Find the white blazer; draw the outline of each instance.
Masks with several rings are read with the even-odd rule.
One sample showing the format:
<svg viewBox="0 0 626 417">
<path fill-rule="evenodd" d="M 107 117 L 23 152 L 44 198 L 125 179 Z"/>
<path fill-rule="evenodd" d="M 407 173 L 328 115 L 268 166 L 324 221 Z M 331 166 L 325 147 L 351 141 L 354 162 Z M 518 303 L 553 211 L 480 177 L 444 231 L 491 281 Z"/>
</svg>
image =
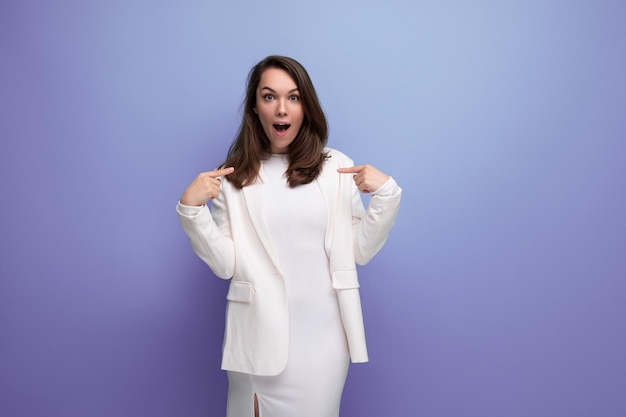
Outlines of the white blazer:
<svg viewBox="0 0 626 417">
<path fill-rule="evenodd" d="M 213 200 L 211 212 L 205 205 L 196 215 L 187 216 L 177 207 L 180 223 L 190 239 L 193 250 L 207 264 L 218 277 L 226 279 L 232 278 L 227 295 L 226 329 L 223 348 L 222 369 L 258 375 L 277 375 L 284 369 L 287 361 L 289 335 L 288 308 L 285 282 L 280 270 L 267 227 L 264 210 L 264 179 L 261 171 L 256 182 L 238 190 L 227 180 L 222 181 L 220 196 Z M 332 284 L 337 293 L 342 319 L 352 362 L 368 362 L 359 291 L 359 285 L 355 263 L 365 264 L 378 252 L 383 245 L 394 222 L 399 206 L 402 191 L 391 178 L 393 192 L 380 196 L 375 193 L 371 195 L 368 210 L 364 209 L 359 192 L 350 174 L 339 174 L 336 168 L 353 166 L 353 161 L 340 152 L 327 147 L 329 155 L 317 180 L 328 209 L 328 221 L 325 238 L 325 249 L 329 259 Z"/>
</svg>

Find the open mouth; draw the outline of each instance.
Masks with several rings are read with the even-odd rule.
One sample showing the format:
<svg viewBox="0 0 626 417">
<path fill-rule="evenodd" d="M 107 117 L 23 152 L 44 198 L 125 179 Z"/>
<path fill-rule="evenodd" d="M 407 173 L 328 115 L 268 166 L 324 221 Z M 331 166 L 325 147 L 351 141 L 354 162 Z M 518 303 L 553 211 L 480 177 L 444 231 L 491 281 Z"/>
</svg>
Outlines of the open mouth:
<svg viewBox="0 0 626 417">
<path fill-rule="evenodd" d="M 285 123 L 274 123 L 273 126 L 276 131 L 280 133 L 284 133 L 285 132 L 289 129 L 290 125 L 291 124 Z"/>
</svg>

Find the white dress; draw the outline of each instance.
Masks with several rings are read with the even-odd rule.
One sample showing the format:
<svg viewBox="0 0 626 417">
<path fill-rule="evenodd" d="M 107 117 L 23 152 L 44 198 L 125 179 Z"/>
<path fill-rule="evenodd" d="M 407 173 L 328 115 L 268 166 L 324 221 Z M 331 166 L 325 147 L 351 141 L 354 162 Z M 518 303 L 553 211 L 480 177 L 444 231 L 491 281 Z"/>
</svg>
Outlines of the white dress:
<svg viewBox="0 0 626 417">
<path fill-rule="evenodd" d="M 265 179 L 267 224 L 286 284 L 289 310 L 289 338 L 288 359 L 286 367 L 278 376 L 258 376 L 228 371 L 229 393 L 227 408 L 227 417 L 253 417 L 253 395 L 258 397 L 260 417 L 338 417 L 341 397 L 349 366 L 349 353 L 335 291 L 332 287 L 328 259 L 324 247 L 324 242 L 327 220 L 327 209 L 317 182 L 290 188 L 284 175 L 288 165 L 287 155 L 273 155 L 262 163 Z"/>
</svg>

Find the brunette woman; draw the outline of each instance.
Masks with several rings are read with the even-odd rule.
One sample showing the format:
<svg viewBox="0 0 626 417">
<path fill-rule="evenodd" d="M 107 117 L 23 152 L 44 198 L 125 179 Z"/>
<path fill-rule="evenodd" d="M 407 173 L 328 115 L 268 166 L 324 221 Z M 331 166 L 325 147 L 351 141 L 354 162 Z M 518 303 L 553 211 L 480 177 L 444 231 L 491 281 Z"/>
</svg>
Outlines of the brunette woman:
<svg viewBox="0 0 626 417">
<path fill-rule="evenodd" d="M 248 80 L 243 119 L 239 131 L 220 169 L 199 174 L 184 192 L 177 207 L 179 218 L 196 254 L 207 263 L 218 277 L 230 280 L 222 368 L 228 371 L 229 385 L 227 417 L 337 417 L 349 362 L 367 362 L 367 355 L 355 263 L 366 264 L 384 244 L 399 207 L 401 189 L 391 177 L 369 165 L 354 166 L 353 161 L 337 150 L 326 147 L 328 132 L 327 123 L 312 83 L 304 67 L 292 58 L 270 55 L 252 68 Z M 364 209 L 359 192 L 370 194 L 368 209 Z"/>
</svg>

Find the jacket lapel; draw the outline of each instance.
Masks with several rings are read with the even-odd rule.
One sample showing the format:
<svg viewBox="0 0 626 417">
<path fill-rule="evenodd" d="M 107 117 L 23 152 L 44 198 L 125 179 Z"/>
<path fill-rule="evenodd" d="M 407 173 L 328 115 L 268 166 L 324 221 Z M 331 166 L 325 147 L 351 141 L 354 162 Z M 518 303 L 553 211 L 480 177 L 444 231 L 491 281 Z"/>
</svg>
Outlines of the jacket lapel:
<svg viewBox="0 0 626 417">
<path fill-rule="evenodd" d="M 338 174 L 336 170 L 338 167 L 337 161 L 333 161 L 331 157 L 330 159 L 326 160 L 321 171 L 316 180 L 323 196 L 328 210 L 326 233 L 325 238 L 325 249 L 328 256 L 330 255 L 331 243 L 332 243 L 335 217 L 337 204 L 338 192 Z"/>
<path fill-rule="evenodd" d="M 262 166 L 258 177 L 255 183 L 244 187 L 242 189 L 249 216 L 254 227 L 257 235 L 270 259 L 279 271 L 281 270 L 272 244 L 266 220 L 266 216 L 265 212 L 266 208 L 265 200 L 266 196 L 265 191 L 265 184 Z"/>
</svg>

